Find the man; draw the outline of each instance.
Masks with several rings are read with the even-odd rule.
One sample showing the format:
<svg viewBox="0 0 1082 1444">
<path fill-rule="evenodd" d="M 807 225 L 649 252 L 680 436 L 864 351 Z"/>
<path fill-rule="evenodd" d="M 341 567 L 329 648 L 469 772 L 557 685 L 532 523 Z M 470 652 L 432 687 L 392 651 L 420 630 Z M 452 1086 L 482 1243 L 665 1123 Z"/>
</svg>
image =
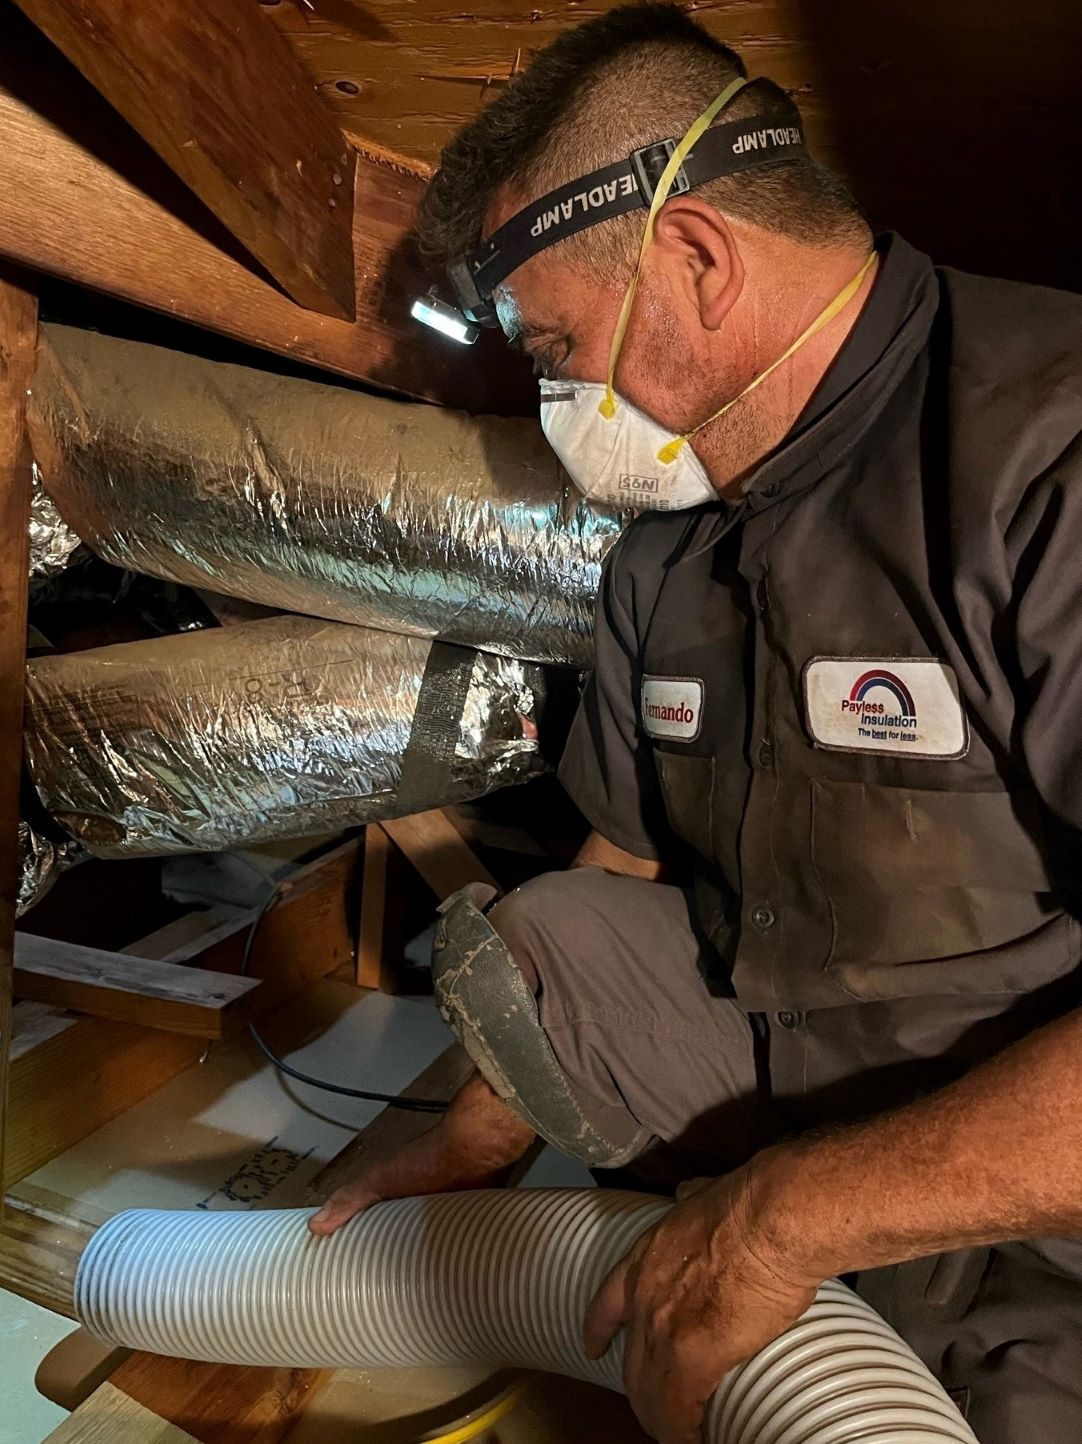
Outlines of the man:
<svg viewBox="0 0 1082 1444">
<path fill-rule="evenodd" d="M 485 1184 L 523 1153 L 537 1131 L 594 1163 L 624 1168 L 653 1187 L 704 1177 L 605 1282 L 586 1319 L 586 1346 L 596 1355 L 625 1327 L 627 1391 L 645 1428 L 666 1444 L 697 1439 L 704 1405 L 723 1373 L 785 1330 L 826 1276 L 848 1273 L 945 1382 L 984 1444 L 1068 1444 L 1082 1432 L 1082 1063 L 1078 851 L 1082 814 L 1082 632 L 1078 580 L 1082 463 L 1082 302 L 1069 295 L 939 271 L 895 235 L 875 244 L 855 203 L 803 150 L 796 109 L 768 82 L 740 87 L 741 62 L 673 8 L 619 9 L 562 36 L 450 145 L 425 203 L 422 234 L 466 286 L 503 269 L 489 296 L 505 330 L 561 388 L 547 391 L 545 427 L 571 473 L 591 496 L 669 506 L 638 517 L 610 556 L 598 605 L 595 666 L 562 766 L 562 781 L 595 829 L 572 872 L 539 878 L 482 916 L 473 898 L 451 904 L 436 961 L 441 1000 L 481 1068 L 432 1133 L 333 1197 L 312 1225 L 324 1234 L 379 1197 Z"/>
</svg>

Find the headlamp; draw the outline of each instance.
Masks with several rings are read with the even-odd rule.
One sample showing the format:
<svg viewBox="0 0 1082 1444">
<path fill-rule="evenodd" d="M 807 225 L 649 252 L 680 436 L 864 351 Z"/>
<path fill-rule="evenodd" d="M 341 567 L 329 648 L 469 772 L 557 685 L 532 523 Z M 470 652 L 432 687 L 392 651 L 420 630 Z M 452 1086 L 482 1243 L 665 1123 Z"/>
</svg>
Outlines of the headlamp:
<svg viewBox="0 0 1082 1444">
<path fill-rule="evenodd" d="M 499 325 L 491 298 L 496 288 L 522 263 L 559 241 L 616 216 L 650 206 L 658 182 L 679 141 L 677 137 L 640 148 L 626 158 L 555 189 L 523 209 L 472 251 L 448 264 L 447 272 L 465 322 L 491 327 Z M 783 110 L 776 106 L 761 113 L 707 129 L 686 156 L 670 187 L 670 195 L 681 194 L 722 176 L 798 158 L 804 154 L 804 136 L 795 108 Z M 742 89 L 743 96 L 762 91 L 763 81 L 752 81 Z"/>
<path fill-rule="evenodd" d="M 410 314 L 424 324 L 463 344 L 472 344 L 477 340 L 479 333 L 478 328 L 458 311 L 438 297 L 434 286 L 425 296 L 415 299 L 411 306 Z"/>
</svg>

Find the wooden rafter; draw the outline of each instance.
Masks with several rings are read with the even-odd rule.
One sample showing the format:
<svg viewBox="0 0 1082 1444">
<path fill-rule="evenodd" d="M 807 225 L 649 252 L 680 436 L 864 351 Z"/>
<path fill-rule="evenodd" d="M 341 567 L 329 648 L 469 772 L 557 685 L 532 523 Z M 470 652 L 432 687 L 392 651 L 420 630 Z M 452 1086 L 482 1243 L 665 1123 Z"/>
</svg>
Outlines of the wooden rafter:
<svg viewBox="0 0 1082 1444">
<path fill-rule="evenodd" d="M 2 1177 L 5 1145 L 9 1057 L 11 1040 L 13 956 L 22 723 L 26 646 L 30 457 L 25 425 L 26 398 L 34 367 L 38 319 L 37 298 L 27 277 L 0 269 L 0 1173 Z"/>
<path fill-rule="evenodd" d="M 20 6 L 168 164 L 297 303 L 330 315 L 351 318 L 354 305 L 352 237 L 353 183 L 352 151 L 285 41 L 250 0 L 76 0 L 16 0 Z"/>
<path fill-rule="evenodd" d="M 461 347 L 418 324 L 408 313 L 411 303 L 433 280 L 410 243 L 409 234 L 427 170 L 375 148 L 357 155 L 354 243 L 356 283 L 356 322 L 323 315 L 297 305 L 256 271 L 233 237 L 26 19 L 0 2 L 0 254 L 46 272 L 310 365 L 418 398 L 479 412 L 526 414 L 537 406 L 528 366 L 512 357 L 498 333 L 486 332 L 477 346 Z"/>
</svg>

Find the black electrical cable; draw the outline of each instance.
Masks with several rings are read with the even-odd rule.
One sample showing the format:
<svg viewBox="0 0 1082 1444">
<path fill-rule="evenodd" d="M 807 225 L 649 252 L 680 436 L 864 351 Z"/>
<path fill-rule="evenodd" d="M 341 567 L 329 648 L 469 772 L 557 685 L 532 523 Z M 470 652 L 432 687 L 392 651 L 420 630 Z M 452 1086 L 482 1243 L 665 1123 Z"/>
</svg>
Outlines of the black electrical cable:
<svg viewBox="0 0 1082 1444">
<path fill-rule="evenodd" d="M 280 1058 L 270 1049 L 253 1024 L 249 1024 L 250 1035 L 267 1060 L 280 1072 L 293 1079 L 337 1095 L 378 1102 L 407 1111 L 431 1113 L 444 1113 L 449 1105 L 441 1100 L 416 1099 L 351 1088 L 322 1080 L 297 1070 Z M 276 889 L 268 894 L 248 932 L 243 953 L 241 971 L 242 975 L 248 975 L 256 936 L 265 917 L 281 896 Z"/>
</svg>

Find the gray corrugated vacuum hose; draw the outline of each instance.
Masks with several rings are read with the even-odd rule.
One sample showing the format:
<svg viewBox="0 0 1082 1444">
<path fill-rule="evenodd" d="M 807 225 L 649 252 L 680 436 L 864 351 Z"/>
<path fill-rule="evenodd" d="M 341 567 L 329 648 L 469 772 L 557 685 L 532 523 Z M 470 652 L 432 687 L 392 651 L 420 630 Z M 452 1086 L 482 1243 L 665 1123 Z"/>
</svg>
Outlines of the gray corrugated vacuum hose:
<svg viewBox="0 0 1082 1444">
<path fill-rule="evenodd" d="M 586 1359 L 579 1339 L 586 1307 L 608 1271 L 671 1204 L 662 1198 L 604 1190 L 491 1190 L 382 1203 L 360 1215 L 329 1239 L 316 1239 L 305 1228 L 311 1210 L 218 1213 L 133 1210 L 119 1214 L 98 1231 L 83 1254 L 75 1285 L 77 1316 L 96 1336 L 115 1344 L 204 1361 L 294 1367 L 397 1367 L 483 1363 L 545 1370 L 621 1389 L 620 1340 L 599 1363 Z M 831 1280 L 798 1323 L 753 1359 L 725 1376 L 709 1408 L 706 1438 L 715 1444 L 973 1444 L 976 1439 L 940 1386 L 890 1327 L 850 1290 Z"/>
</svg>

